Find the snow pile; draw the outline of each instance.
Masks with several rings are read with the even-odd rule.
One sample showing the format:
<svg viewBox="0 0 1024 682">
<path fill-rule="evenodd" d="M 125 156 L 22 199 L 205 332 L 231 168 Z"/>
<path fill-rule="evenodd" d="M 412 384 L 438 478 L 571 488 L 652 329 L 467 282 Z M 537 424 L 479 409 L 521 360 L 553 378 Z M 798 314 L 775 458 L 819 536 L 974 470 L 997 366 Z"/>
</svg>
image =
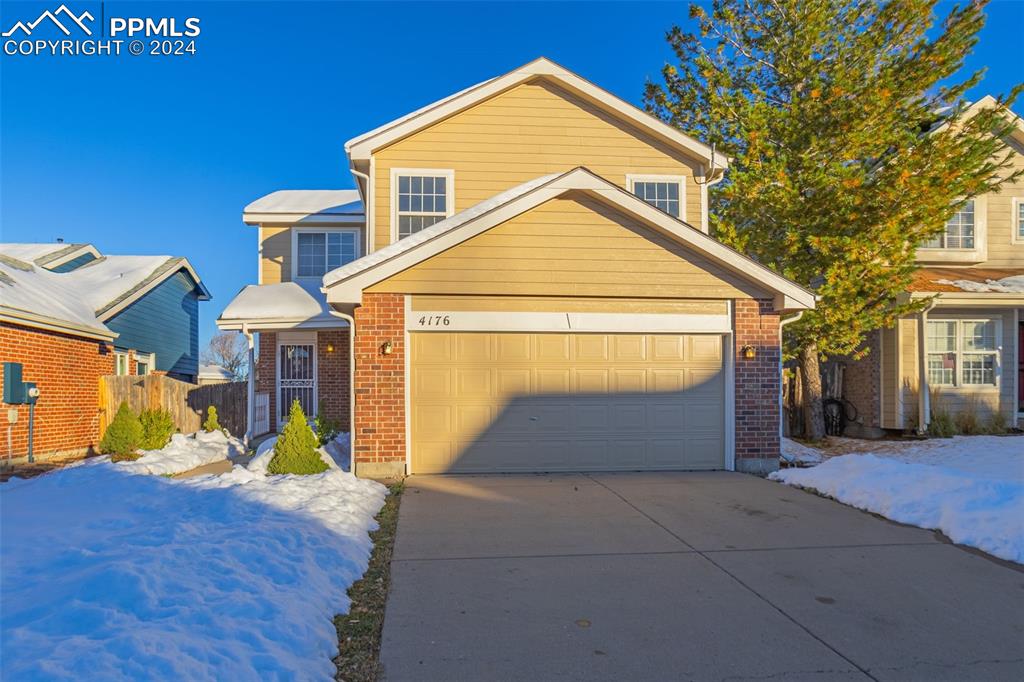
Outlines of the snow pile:
<svg viewBox="0 0 1024 682">
<path fill-rule="evenodd" d="M 790 464 L 805 465 L 812 465 L 820 463 L 822 460 L 821 452 L 813 448 L 804 445 L 788 438 L 782 438 L 781 445 L 781 459 Z"/>
<path fill-rule="evenodd" d="M 937 280 L 938 283 L 954 286 L 962 290 L 972 292 L 1017 293 L 1024 293 L 1024 275 L 1016 275 L 996 280 L 989 279 L 985 282 L 981 282 L 966 280 L 947 280 L 945 279 Z"/>
<path fill-rule="evenodd" d="M 0 656 L 8 679 L 333 679 L 337 643 L 332 617 L 350 608 L 346 590 L 365 570 L 372 545 L 367 533 L 377 527 L 373 518 L 383 503 L 386 488 L 336 469 L 312 476 L 260 476 L 238 465 L 228 474 L 179 480 L 134 474 L 103 460 L 28 480 L 0 485 L 2 536 L 0 600 L 4 604 Z"/>
<path fill-rule="evenodd" d="M 841 502 L 882 515 L 895 521 L 930 529 L 939 529 L 955 542 L 979 548 L 1001 558 L 1024 564 L 1024 438 L 980 436 L 910 444 L 895 453 L 836 456 L 813 468 L 780 470 L 769 477 L 792 486 L 814 489 Z"/>
<path fill-rule="evenodd" d="M 318 449 L 322 460 L 332 469 L 338 469 L 348 472 L 350 468 L 350 436 L 348 432 L 341 432 L 335 439 Z M 257 448 L 255 455 L 247 466 L 248 471 L 266 476 L 269 463 L 274 454 L 273 448 L 278 436 L 274 436 L 262 442 Z"/>
<path fill-rule="evenodd" d="M 132 473 L 162 475 L 176 474 L 208 464 L 244 454 L 245 448 L 241 441 L 218 431 L 208 433 L 200 431 L 191 436 L 177 433 L 172 436 L 170 443 L 160 450 L 142 450 L 143 455 L 138 460 L 120 462 L 115 465 Z"/>
</svg>

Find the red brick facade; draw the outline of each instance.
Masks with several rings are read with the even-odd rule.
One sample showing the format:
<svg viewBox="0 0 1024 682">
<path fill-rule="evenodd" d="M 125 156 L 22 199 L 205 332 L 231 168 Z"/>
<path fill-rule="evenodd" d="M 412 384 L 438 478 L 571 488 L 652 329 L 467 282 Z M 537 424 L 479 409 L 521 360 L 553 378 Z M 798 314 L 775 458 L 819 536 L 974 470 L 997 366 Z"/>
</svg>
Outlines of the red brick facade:
<svg viewBox="0 0 1024 682">
<path fill-rule="evenodd" d="M 363 293 L 363 305 L 356 310 L 355 371 L 355 445 L 354 458 L 357 475 L 371 477 L 399 476 L 405 474 L 405 343 L 404 296 L 397 294 L 383 294 Z M 383 353 L 382 346 L 390 340 L 392 351 L 387 356 Z"/>
<path fill-rule="evenodd" d="M 773 302 L 769 299 L 738 299 L 734 301 L 735 347 L 735 449 L 737 470 L 759 473 L 777 469 L 780 452 L 779 424 L 780 362 L 779 314 L 773 310 Z M 756 356 L 751 359 L 745 358 L 743 348 L 752 346 Z"/>
<path fill-rule="evenodd" d="M 95 447 L 99 440 L 99 377 L 114 373 L 113 347 L 104 342 L 4 323 L 0 325 L 0 360 L 23 363 L 23 380 L 35 383 L 42 393 L 35 408 L 34 451 L 39 457 L 62 453 L 75 453 Z M 3 420 L 6 425 L 7 409 L 18 409 L 18 419 L 12 428 L 13 450 L 8 452 L 6 437 L 0 440 L 0 452 L 17 457 L 26 455 L 29 417 L 29 406 L 4 406 Z"/>
<path fill-rule="evenodd" d="M 342 430 L 350 430 L 350 413 L 349 406 L 350 394 L 349 330 L 345 329 L 317 330 L 317 371 L 318 399 L 328 417 L 340 422 Z M 271 430 L 275 428 L 277 411 L 276 370 L 277 332 L 260 332 L 259 337 L 258 358 L 255 389 L 257 393 L 267 393 L 269 397 Z"/>
<path fill-rule="evenodd" d="M 842 385 L 843 395 L 857 410 L 856 424 L 868 428 L 880 428 L 881 400 L 881 334 L 879 330 L 868 333 L 859 350 L 867 350 L 868 354 L 858 361 L 848 357 L 839 359 L 845 366 Z"/>
</svg>

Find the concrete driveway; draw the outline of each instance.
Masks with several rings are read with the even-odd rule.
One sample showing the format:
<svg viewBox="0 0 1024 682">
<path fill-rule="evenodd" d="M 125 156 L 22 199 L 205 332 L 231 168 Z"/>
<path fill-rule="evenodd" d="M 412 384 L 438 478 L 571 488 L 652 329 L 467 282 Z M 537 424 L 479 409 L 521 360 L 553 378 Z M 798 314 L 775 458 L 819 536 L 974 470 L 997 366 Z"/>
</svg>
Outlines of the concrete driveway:
<svg viewBox="0 0 1024 682">
<path fill-rule="evenodd" d="M 810 494 L 744 474 L 704 473 L 411 477 L 402 501 L 383 636 L 382 660 L 387 680 L 865 680 L 1024 680 L 1024 573 L 1021 568 L 951 545 L 927 531 L 897 525 Z"/>
</svg>

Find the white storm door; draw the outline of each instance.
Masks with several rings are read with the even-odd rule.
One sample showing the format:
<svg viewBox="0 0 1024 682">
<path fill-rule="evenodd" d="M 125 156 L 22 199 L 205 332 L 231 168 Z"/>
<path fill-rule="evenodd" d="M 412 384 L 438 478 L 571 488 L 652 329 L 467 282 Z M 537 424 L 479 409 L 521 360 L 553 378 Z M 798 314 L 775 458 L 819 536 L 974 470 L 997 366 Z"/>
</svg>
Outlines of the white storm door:
<svg viewBox="0 0 1024 682">
<path fill-rule="evenodd" d="M 316 338 L 315 334 L 282 334 L 279 340 L 277 351 L 278 378 L 277 387 L 277 423 L 279 428 L 286 423 L 293 401 L 297 399 L 307 417 L 311 419 L 316 415 L 317 403 L 317 385 Z"/>
</svg>

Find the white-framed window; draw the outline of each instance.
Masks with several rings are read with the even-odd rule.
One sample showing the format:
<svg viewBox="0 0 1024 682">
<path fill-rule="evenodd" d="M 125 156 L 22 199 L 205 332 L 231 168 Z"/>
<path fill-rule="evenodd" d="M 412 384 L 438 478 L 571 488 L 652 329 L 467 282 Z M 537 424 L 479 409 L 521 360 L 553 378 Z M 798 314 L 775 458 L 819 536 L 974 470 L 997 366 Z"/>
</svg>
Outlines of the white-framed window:
<svg viewBox="0 0 1024 682">
<path fill-rule="evenodd" d="M 391 175 L 392 185 L 392 223 L 394 240 L 398 240 L 416 233 L 452 215 L 454 211 L 454 170 L 422 169 L 392 169 Z"/>
<path fill-rule="evenodd" d="M 315 229 L 293 228 L 293 279 L 318 278 L 330 271 L 346 264 L 359 257 L 359 231 L 354 229 Z"/>
<path fill-rule="evenodd" d="M 1012 214 L 1011 212 L 1012 232 L 1014 241 L 1019 242 L 1024 242 L 1024 198 L 1013 197 L 1011 205 Z"/>
<path fill-rule="evenodd" d="M 114 371 L 117 376 L 125 376 L 129 374 L 129 356 L 128 352 L 115 350 L 114 355 Z"/>
<path fill-rule="evenodd" d="M 628 190 L 645 201 L 678 219 L 685 220 L 685 176 L 659 175 L 627 175 Z"/>
<path fill-rule="evenodd" d="M 999 386 L 999 348 L 1001 332 L 1000 319 L 941 319 L 927 321 L 926 334 L 926 359 L 929 385 L 935 387 L 955 387 L 978 388 Z"/>
<path fill-rule="evenodd" d="M 924 243 L 924 248 L 939 249 L 975 249 L 975 201 L 971 199 L 964 203 L 947 222 L 943 233 Z"/>
<path fill-rule="evenodd" d="M 143 376 L 150 374 L 155 368 L 155 354 L 151 353 L 137 353 L 135 354 L 136 358 L 136 375 Z"/>
</svg>

